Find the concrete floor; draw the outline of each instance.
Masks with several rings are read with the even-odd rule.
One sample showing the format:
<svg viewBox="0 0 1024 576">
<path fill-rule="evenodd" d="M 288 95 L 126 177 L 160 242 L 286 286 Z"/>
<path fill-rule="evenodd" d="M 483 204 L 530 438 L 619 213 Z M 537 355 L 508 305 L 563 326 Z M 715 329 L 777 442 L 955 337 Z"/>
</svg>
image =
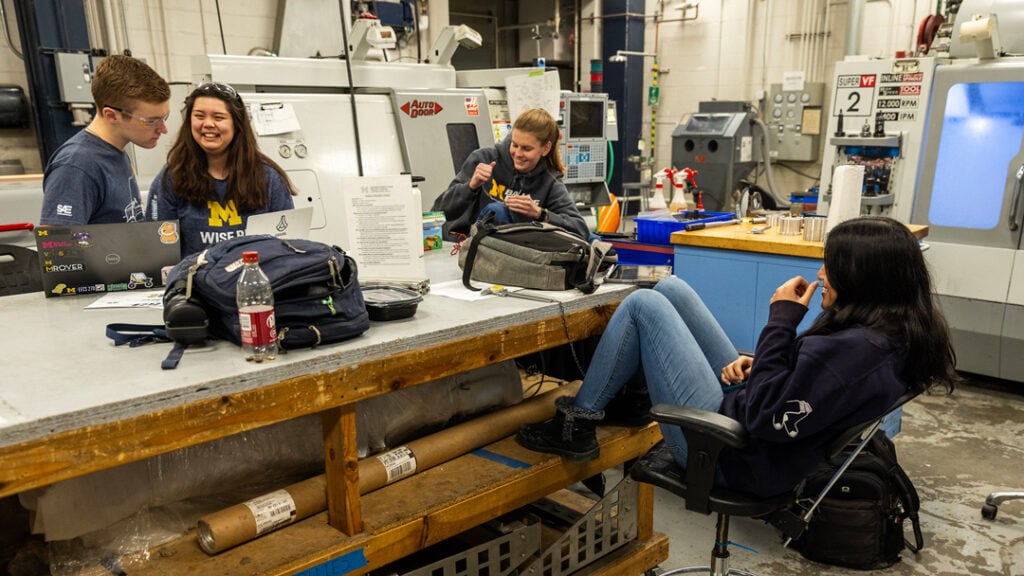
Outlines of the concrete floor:
<svg viewBox="0 0 1024 576">
<path fill-rule="evenodd" d="M 979 511 L 986 495 L 992 491 L 1024 490 L 1024 384 L 998 386 L 980 381 L 962 386 L 951 396 L 936 394 L 919 397 L 905 408 L 901 432 L 895 439 L 901 464 L 914 482 L 922 502 L 920 514 L 926 547 L 917 555 L 904 551 L 903 561 L 881 572 L 892 575 L 939 576 L 1024 576 L 1024 501 L 1005 501 L 993 522 L 982 518 Z M 759 550 L 758 555 L 733 546 L 730 566 L 769 576 L 834 574 L 849 575 L 866 573 L 822 565 L 804 559 L 799 553 L 783 548 L 775 529 L 760 521 L 738 518 L 731 521 L 730 540 Z M 707 564 L 714 539 L 715 518 L 683 510 L 679 498 L 658 488 L 655 506 L 655 529 L 670 536 L 670 559 L 661 566 L 665 570 L 686 566 Z"/>
</svg>

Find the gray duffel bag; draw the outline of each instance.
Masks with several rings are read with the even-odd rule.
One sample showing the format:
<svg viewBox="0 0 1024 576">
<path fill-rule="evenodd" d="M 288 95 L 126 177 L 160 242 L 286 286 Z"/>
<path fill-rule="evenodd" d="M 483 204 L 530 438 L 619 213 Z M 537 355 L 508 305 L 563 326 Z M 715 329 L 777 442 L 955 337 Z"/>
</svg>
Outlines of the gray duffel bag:
<svg viewBox="0 0 1024 576">
<path fill-rule="evenodd" d="M 463 284 L 471 290 L 481 290 L 471 285 L 471 280 L 541 290 L 559 290 L 578 289 L 585 293 L 592 293 L 599 284 L 597 273 L 602 264 L 614 263 L 614 253 L 609 253 L 611 244 L 597 240 L 590 243 L 558 226 L 540 222 L 528 222 L 497 225 L 485 220 L 473 225 L 459 252 L 459 264 L 463 271 Z"/>
</svg>

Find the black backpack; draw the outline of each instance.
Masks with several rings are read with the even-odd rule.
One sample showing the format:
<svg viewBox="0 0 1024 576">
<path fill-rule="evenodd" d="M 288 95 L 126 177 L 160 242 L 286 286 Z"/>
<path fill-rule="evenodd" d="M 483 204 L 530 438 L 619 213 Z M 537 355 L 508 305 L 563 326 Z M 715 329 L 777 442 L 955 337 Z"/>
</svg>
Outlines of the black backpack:
<svg viewBox="0 0 1024 576">
<path fill-rule="evenodd" d="M 821 502 L 801 535 L 790 545 L 808 559 L 827 564 L 865 570 L 885 568 L 899 561 L 901 552 L 905 547 L 915 553 L 923 547 L 923 541 L 918 514 L 920 500 L 913 484 L 897 461 L 895 446 L 889 438 L 880 432 L 875 434 Z M 843 452 L 833 461 L 822 465 L 806 480 L 800 492 L 804 508 L 818 496 L 848 454 Z M 904 535 L 904 524 L 908 519 L 912 524 L 914 543 L 907 541 Z"/>
<path fill-rule="evenodd" d="M 356 262 L 340 248 L 315 241 L 256 235 L 238 237 L 218 243 L 206 250 L 186 257 L 169 272 L 163 299 L 164 326 L 149 326 L 114 324 L 107 327 L 107 334 L 118 344 L 139 345 L 150 341 L 171 340 L 178 343 L 163 364 L 164 369 L 175 368 L 185 347 L 214 336 L 240 345 L 238 311 L 236 301 L 236 285 L 242 270 L 242 252 L 257 251 L 260 256 L 260 266 L 270 281 L 274 294 L 278 344 L 284 350 L 340 342 L 360 335 L 369 328 L 369 317 L 358 281 Z"/>
</svg>

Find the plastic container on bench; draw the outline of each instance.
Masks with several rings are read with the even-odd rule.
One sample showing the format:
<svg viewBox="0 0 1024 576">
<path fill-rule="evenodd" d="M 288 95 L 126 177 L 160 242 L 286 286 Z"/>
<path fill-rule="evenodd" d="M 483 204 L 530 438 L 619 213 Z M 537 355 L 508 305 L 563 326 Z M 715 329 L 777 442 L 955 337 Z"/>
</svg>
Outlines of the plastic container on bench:
<svg viewBox="0 0 1024 576">
<path fill-rule="evenodd" d="M 684 229 L 686 225 L 696 223 L 704 223 L 729 220 L 736 217 L 735 213 L 727 212 L 693 211 L 683 211 L 673 214 L 666 211 L 660 211 L 638 216 L 635 219 L 637 230 L 637 241 L 645 243 L 670 244 L 670 237 L 672 233 Z"/>
</svg>

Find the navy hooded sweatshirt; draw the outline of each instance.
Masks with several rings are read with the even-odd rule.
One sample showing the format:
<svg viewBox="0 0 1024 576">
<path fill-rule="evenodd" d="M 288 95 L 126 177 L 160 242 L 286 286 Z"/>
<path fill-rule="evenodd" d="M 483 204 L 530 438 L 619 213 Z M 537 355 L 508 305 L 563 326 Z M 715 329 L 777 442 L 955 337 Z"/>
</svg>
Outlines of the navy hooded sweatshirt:
<svg viewBox="0 0 1024 576">
<path fill-rule="evenodd" d="M 585 239 L 589 239 L 589 229 L 561 181 L 562 175 L 551 167 L 546 158 L 541 158 L 536 167 L 529 173 L 516 172 L 509 150 L 511 139 L 510 134 L 493 147 L 482 148 L 471 153 L 450 185 L 434 202 L 432 210 L 445 212 L 446 220 L 443 229 L 445 240 L 455 240 L 453 233 L 468 235 L 483 206 L 493 202 L 503 202 L 506 197 L 517 195 L 528 195 L 539 207 L 548 209 L 550 222 Z M 477 189 L 470 189 L 469 183 L 478 163 L 489 164 L 496 161 L 491 180 Z M 513 213 L 516 222 L 532 220 L 525 215 Z"/>
<path fill-rule="evenodd" d="M 791 300 L 771 303 L 768 321 L 760 335 L 746 387 L 726 392 L 719 412 L 740 421 L 750 435 L 748 447 L 740 451 L 724 450 L 721 457 L 721 469 L 729 488 L 764 496 L 770 496 L 789 491 L 823 462 L 827 446 L 841 431 L 879 416 L 907 391 L 908 385 L 901 376 L 905 352 L 898 344 L 867 328 L 846 329 L 831 334 L 796 337 L 796 327 L 807 312 L 807 307 Z"/>
</svg>

